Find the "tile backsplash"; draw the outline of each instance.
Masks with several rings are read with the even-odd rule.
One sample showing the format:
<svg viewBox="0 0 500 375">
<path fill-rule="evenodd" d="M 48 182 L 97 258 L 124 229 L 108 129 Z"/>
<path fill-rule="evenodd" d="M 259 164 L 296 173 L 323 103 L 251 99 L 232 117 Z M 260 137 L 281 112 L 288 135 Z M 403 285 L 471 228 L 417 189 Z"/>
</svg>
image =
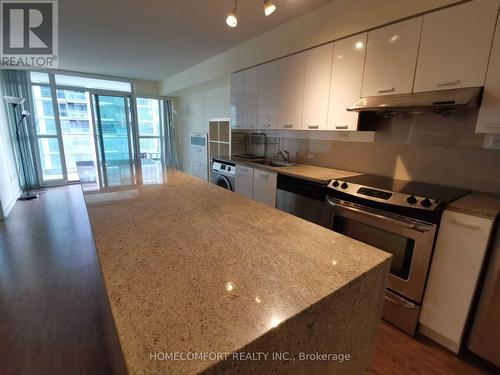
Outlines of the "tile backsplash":
<svg viewBox="0 0 500 375">
<path fill-rule="evenodd" d="M 377 121 L 377 131 L 371 134 L 372 141 L 356 142 L 357 137 L 370 139 L 369 134 L 353 133 L 350 142 L 340 141 L 333 139 L 321 139 L 321 134 L 307 131 L 285 132 L 273 131 L 268 134 L 279 137 L 279 147 L 290 152 L 293 160 L 298 162 L 386 176 L 399 179 L 411 180 L 460 187 L 472 190 L 500 193 L 500 150 L 482 148 L 486 135 L 474 133 L 477 111 L 448 117 L 431 114 L 405 115 L 387 119 L 378 116 L 361 121 Z"/>
</svg>

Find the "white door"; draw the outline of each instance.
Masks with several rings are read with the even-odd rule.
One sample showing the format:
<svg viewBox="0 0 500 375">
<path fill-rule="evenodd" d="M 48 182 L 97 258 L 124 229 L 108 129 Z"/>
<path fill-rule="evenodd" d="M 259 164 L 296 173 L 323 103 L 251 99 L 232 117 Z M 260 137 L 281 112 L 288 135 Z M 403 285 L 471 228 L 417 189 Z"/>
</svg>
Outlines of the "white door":
<svg viewBox="0 0 500 375">
<path fill-rule="evenodd" d="M 306 59 L 306 53 L 303 52 L 280 59 L 279 97 L 278 100 L 278 119 L 277 128 L 284 129 L 301 129 L 304 89 L 304 83 Z"/>
<path fill-rule="evenodd" d="M 311 49 L 306 52 L 306 61 L 304 91 L 302 125 L 302 129 L 321 130 L 325 130 L 327 123 L 328 104 L 332 65 L 333 42 L 325 45 Z"/>
<path fill-rule="evenodd" d="M 366 58 L 362 89 L 362 97 L 406 93 L 410 93 L 412 90 L 422 23 L 422 17 L 418 17 L 371 31 L 368 34 Z"/>
<path fill-rule="evenodd" d="M 479 112 L 476 128 L 476 132 L 483 133 L 500 133 L 500 25 L 497 25 L 492 48 L 484 89 L 482 103 Z"/>
<path fill-rule="evenodd" d="M 277 120 L 278 98 L 279 72 L 279 66 L 280 64 L 279 59 L 271 62 L 258 66 L 258 93 L 257 98 L 258 102 L 257 107 L 257 129 L 272 129 L 276 128 Z"/>
<path fill-rule="evenodd" d="M 253 200 L 253 187 L 254 169 L 249 167 L 237 164 L 236 167 L 235 190 L 236 192 L 245 196 Z"/>
<path fill-rule="evenodd" d="M 498 0 L 477 0 L 424 15 L 423 26 L 414 87 L 414 92 L 448 89 L 452 88 L 484 86 L 485 78 L 498 9 Z"/>
<path fill-rule="evenodd" d="M 231 123 L 231 127 L 237 129 L 243 127 L 243 91 L 244 79 L 243 72 L 238 72 L 231 75 L 230 101 Z"/>
<path fill-rule="evenodd" d="M 328 130 L 346 130 L 353 131 L 357 130 L 358 124 L 358 112 L 349 112 L 345 109 L 360 99 L 365 57 L 367 33 L 364 33 L 344 39 L 338 41 L 334 43 L 333 54 L 332 75 L 330 89 L 329 105 L 327 127 Z"/>
<path fill-rule="evenodd" d="M 277 178 L 277 174 L 273 172 L 270 172 L 257 169 L 254 169 L 253 186 L 253 199 L 260 202 L 272 207 L 276 207 L 276 198 Z"/>
<path fill-rule="evenodd" d="M 256 67 L 243 71 L 244 76 L 243 97 L 243 127 L 246 129 L 255 129 L 257 124 L 257 104 L 258 82 L 258 69 L 259 68 Z"/>
</svg>

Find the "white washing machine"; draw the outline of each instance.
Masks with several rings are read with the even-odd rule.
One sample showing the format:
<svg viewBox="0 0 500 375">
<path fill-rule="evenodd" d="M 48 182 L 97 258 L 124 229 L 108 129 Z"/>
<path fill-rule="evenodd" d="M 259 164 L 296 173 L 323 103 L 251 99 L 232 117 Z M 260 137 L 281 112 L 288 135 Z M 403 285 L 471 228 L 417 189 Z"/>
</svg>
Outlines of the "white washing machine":
<svg viewBox="0 0 500 375">
<path fill-rule="evenodd" d="M 210 181 L 214 184 L 227 190 L 234 191 L 235 187 L 236 168 L 235 163 L 215 158 L 212 161 Z"/>
</svg>

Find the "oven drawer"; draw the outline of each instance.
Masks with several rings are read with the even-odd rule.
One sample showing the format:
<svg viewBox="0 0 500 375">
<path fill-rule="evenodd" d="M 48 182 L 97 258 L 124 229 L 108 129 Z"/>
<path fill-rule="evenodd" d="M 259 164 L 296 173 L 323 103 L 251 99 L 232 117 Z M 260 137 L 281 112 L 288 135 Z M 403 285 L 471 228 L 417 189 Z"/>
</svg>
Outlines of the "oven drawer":
<svg viewBox="0 0 500 375">
<path fill-rule="evenodd" d="M 382 317 L 384 319 L 411 335 L 415 334 L 418 322 L 421 307 L 418 305 L 397 295 L 389 290 L 386 290 L 385 298 Z"/>
</svg>

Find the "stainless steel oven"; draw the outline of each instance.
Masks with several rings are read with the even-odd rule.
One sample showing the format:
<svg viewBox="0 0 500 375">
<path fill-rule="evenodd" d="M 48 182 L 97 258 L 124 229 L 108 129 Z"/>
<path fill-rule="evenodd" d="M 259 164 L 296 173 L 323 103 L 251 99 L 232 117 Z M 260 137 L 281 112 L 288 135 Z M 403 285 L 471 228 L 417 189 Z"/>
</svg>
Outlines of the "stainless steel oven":
<svg viewBox="0 0 500 375">
<path fill-rule="evenodd" d="M 330 209 L 328 222 L 333 230 L 393 254 L 390 274 L 387 287 L 417 302 L 422 300 L 429 264 L 431 259 L 436 229 L 436 225 L 366 207 L 356 204 L 328 197 L 327 202 Z"/>
<path fill-rule="evenodd" d="M 388 252 L 393 255 L 390 274 L 388 278 L 388 292 L 385 297 L 386 301 L 384 311 L 384 316 L 387 320 L 392 321 L 411 334 L 415 331 L 422 300 L 436 232 L 436 225 L 367 207 L 333 198 L 327 196 L 327 222 L 330 228 L 347 236 Z"/>
<path fill-rule="evenodd" d="M 384 178 L 378 176 L 360 175 L 347 178 L 340 181 L 336 180 L 329 182 L 325 202 L 325 226 L 340 233 L 392 254 L 393 256 L 385 299 L 383 318 L 412 335 L 416 331 L 429 268 L 441 213 L 446 201 L 461 196 L 466 192 L 457 189 Z"/>
</svg>

